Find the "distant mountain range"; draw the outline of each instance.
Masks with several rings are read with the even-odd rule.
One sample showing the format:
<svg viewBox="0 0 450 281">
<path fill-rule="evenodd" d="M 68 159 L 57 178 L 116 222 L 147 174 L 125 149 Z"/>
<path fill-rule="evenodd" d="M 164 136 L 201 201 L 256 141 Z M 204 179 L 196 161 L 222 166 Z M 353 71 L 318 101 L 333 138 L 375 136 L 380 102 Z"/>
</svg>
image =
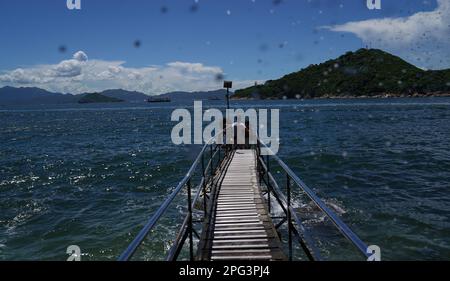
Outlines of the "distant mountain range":
<svg viewBox="0 0 450 281">
<path fill-rule="evenodd" d="M 78 95 L 55 93 L 38 88 L 32 87 L 16 88 L 7 86 L 7 87 L 0 88 L 0 105 L 14 105 L 49 104 L 87 103 L 100 102 L 113 102 L 117 100 L 129 102 L 134 102 L 139 101 L 143 102 L 149 97 L 142 93 L 126 91 L 124 90 L 109 90 L 94 94 L 90 93 L 78 94 Z"/>
<path fill-rule="evenodd" d="M 11 104 L 56 104 L 73 103 L 77 102 L 78 98 L 72 95 L 66 95 L 59 93 L 54 93 L 38 88 L 16 88 L 7 86 L 7 87 L 0 88 L 0 104 L 10 105 Z"/>
<path fill-rule="evenodd" d="M 381 97 L 441 96 L 450 96 L 450 70 L 427 71 L 410 64 L 398 57 L 377 49 L 361 49 L 355 52 L 349 52 L 339 58 L 316 65 L 312 65 L 302 70 L 285 76 L 279 79 L 267 81 L 264 85 L 258 85 L 237 91 L 233 97 L 239 99 L 279 99 L 286 98 L 290 99 L 325 98 Z"/>
<path fill-rule="evenodd" d="M 113 89 L 111 90 L 106 90 L 102 92 L 100 92 L 100 94 L 108 97 L 113 98 L 119 99 L 128 102 L 133 102 L 135 103 L 140 102 L 144 102 L 150 97 L 148 96 L 143 93 L 135 91 L 128 91 L 120 89 Z"/>
<path fill-rule="evenodd" d="M 0 105 L 20 105 L 43 104 L 57 104 L 80 103 L 84 103 L 117 102 L 117 100 L 134 103 L 145 102 L 150 96 L 140 92 L 118 89 L 106 90 L 95 94 L 87 93 L 75 95 L 69 94 L 54 93 L 38 88 L 33 87 L 21 88 L 8 87 L 0 88 Z M 218 91 L 200 92 L 173 92 L 157 96 L 159 98 L 168 98 L 174 101 L 183 101 L 204 100 L 217 99 L 224 100 L 226 92 L 225 90 L 216 90 Z"/>
<path fill-rule="evenodd" d="M 81 95 L 83 96 L 78 100 L 78 103 L 82 104 L 93 103 L 104 103 L 119 102 L 123 102 L 125 101 L 117 98 L 107 96 L 102 94 L 96 93 L 88 93 L 88 94 Z"/>
</svg>

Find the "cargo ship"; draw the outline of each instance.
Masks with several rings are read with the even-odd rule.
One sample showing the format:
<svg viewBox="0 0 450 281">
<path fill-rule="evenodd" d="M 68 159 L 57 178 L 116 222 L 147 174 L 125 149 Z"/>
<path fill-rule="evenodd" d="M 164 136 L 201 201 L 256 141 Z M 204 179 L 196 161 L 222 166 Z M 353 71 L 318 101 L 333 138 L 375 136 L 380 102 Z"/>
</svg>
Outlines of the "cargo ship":
<svg viewBox="0 0 450 281">
<path fill-rule="evenodd" d="M 158 103 L 167 102 L 171 102 L 171 99 L 169 98 L 157 97 L 154 97 L 147 99 L 147 102 L 152 103 Z"/>
</svg>

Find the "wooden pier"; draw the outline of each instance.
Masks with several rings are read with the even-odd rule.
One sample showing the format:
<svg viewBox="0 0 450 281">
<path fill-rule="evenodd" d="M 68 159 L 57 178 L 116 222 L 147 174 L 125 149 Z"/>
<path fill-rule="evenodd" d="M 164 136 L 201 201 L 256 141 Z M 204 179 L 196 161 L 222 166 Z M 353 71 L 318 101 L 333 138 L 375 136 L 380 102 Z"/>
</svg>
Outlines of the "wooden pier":
<svg viewBox="0 0 450 281">
<path fill-rule="evenodd" d="M 216 202 L 212 214 L 212 223 L 208 224 L 205 230 L 207 234 L 202 236 L 204 241 L 199 241 L 203 247 L 201 250 L 200 259 L 209 260 L 285 260 L 286 258 L 281 249 L 281 244 L 273 223 L 266 207 L 265 199 L 262 195 L 261 189 L 258 183 L 256 167 L 256 151 L 252 149 L 236 150 L 226 171 L 218 191 Z"/>
</svg>

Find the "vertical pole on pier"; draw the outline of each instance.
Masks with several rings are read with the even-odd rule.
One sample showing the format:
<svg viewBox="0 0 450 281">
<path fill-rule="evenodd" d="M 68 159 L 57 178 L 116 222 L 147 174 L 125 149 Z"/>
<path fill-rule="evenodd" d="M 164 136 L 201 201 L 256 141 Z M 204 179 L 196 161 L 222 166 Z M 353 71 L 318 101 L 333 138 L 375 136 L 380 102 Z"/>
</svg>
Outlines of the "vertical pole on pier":
<svg viewBox="0 0 450 281">
<path fill-rule="evenodd" d="M 219 161 L 218 159 L 218 165 L 220 165 L 221 161 L 221 146 L 219 145 L 215 146 L 218 147 L 219 151 L 218 149 L 218 157 Z"/>
<path fill-rule="evenodd" d="M 258 177 L 258 183 L 261 187 L 262 183 L 262 175 L 263 171 L 262 166 L 260 162 L 261 161 L 260 158 L 261 157 L 260 154 L 258 147 L 256 147 L 256 169 Z"/>
<path fill-rule="evenodd" d="M 227 90 L 226 98 L 227 100 L 227 109 L 231 108 L 230 107 L 229 98 L 229 89 L 232 88 L 232 81 L 224 81 L 224 88 L 228 89 Z"/>
<path fill-rule="evenodd" d="M 210 160 L 211 158 L 210 172 L 211 178 L 213 177 L 214 173 L 214 165 L 213 152 L 213 148 L 211 144 L 210 149 Z"/>
<path fill-rule="evenodd" d="M 193 229 L 192 216 L 192 212 L 191 185 L 191 180 L 189 179 L 187 183 L 188 203 L 188 223 L 189 243 L 189 247 L 190 259 L 192 262 L 194 257 L 193 250 Z"/>
<path fill-rule="evenodd" d="M 202 160 L 201 162 L 202 168 L 203 186 L 202 184 L 203 200 L 203 204 L 204 218 L 206 218 L 207 212 L 207 206 L 206 202 L 207 198 L 206 191 L 206 177 L 205 168 L 204 157 L 204 153 L 202 153 Z"/>
<path fill-rule="evenodd" d="M 266 180 L 268 192 L 268 208 L 269 216 L 271 213 L 271 198 L 270 191 L 271 193 L 270 180 L 269 176 L 270 170 L 270 165 L 269 160 L 270 162 L 269 155 L 266 155 L 266 164 L 267 168 L 266 175 Z"/>
<path fill-rule="evenodd" d="M 291 206 L 291 196 L 290 177 L 287 173 L 286 183 L 287 191 L 287 212 L 288 232 L 288 238 L 289 252 L 289 256 L 288 254 L 289 261 L 292 261 L 292 233 L 291 214 L 290 208 Z"/>
</svg>

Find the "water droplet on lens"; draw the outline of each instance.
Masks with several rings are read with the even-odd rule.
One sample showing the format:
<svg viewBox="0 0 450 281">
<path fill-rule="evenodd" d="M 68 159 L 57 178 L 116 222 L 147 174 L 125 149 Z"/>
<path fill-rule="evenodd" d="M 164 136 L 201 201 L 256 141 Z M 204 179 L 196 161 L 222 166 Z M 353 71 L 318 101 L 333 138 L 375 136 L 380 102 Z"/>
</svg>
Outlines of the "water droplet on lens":
<svg viewBox="0 0 450 281">
<path fill-rule="evenodd" d="M 60 45 L 62 46 L 59 46 L 58 51 L 61 53 L 66 53 L 67 49 L 68 48 L 64 45 Z"/>
<path fill-rule="evenodd" d="M 190 12 L 193 13 L 197 12 L 199 8 L 199 6 L 197 2 L 195 3 L 194 4 L 190 6 Z"/>
<path fill-rule="evenodd" d="M 217 75 L 216 73 L 215 80 L 219 82 L 224 80 L 224 74 L 222 73 L 218 73 Z"/>
<path fill-rule="evenodd" d="M 168 11 L 168 7 L 166 6 L 162 6 L 160 10 L 162 14 L 166 14 Z"/>
<path fill-rule="evenodd" d="M 140 48 L 142 44 L 140 40 L 136 40 L 136 42 L 135 40 L 133 44 L 135 48 Z"/>
</svg>

